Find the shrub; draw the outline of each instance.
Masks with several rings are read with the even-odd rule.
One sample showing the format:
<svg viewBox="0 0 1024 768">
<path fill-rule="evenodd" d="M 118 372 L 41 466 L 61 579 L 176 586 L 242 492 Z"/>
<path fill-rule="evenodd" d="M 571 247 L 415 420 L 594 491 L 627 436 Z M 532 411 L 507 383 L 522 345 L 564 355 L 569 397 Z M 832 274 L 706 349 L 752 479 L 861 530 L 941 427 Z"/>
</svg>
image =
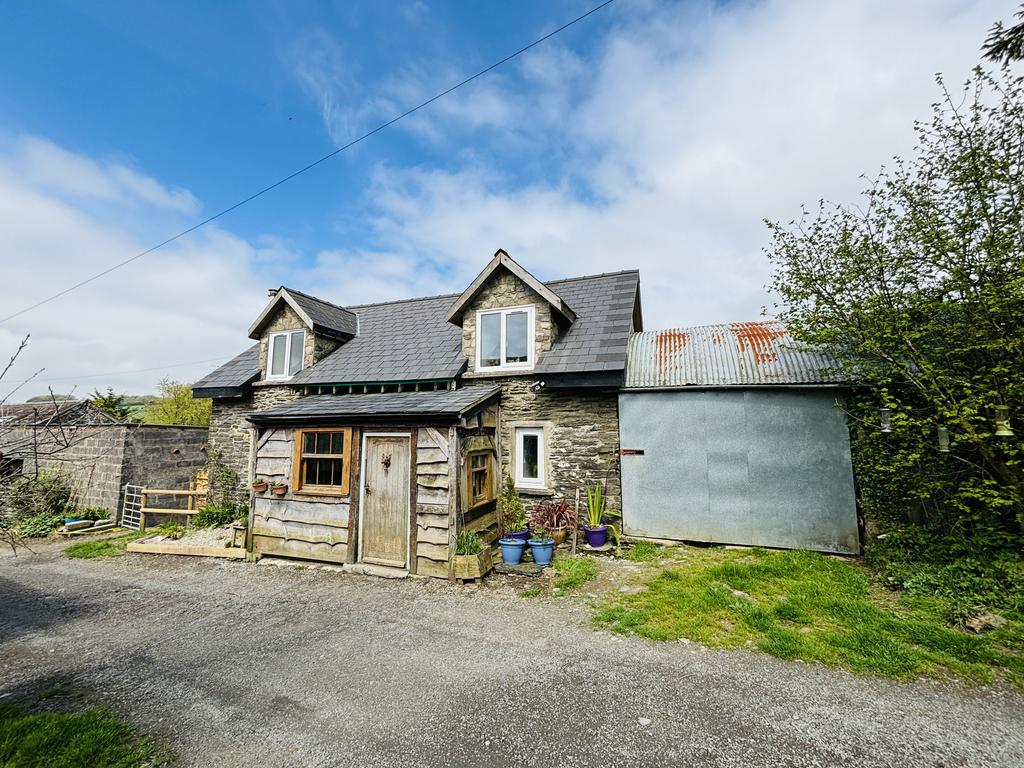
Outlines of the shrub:
<svg viewBox="0 0 1024 768">
<path fill-rule="evenodd" d="M 65 517 L 71 514 L 74 508 L 74 494 L 67 474 L 58 471 L 42 470 L 34 475 L 22 475 L 10 482 L 5 489 L 2 500 L 5 522 L 22 537 L 44 536 L 62 524 Z"/>
<path fill-rule="evenodd" d="M 576 517 L 572 507 L 564 500 L 544 501 L 537 503 L 533 506 L 530 518 L 531 526 L 548 530 L 556 530 L 575 527 Z"/>
<path fill-rule="evenodd" d="M 87 507 L 77 509 L 73 514 L 74 517 L 84 520 L 105 520 L 113 517 L 112 513 L 101 507 Z"/>
<path fill-rule="evenodd" d="M 197 514 L 193 516 L 191 521 L 194 526 L 200 528 L 216 527 L 226 525 L 236 520 L 243 521 L 247 519 L 248 513 L 247 505 L 239 503 L 218 503 L 205 505 Z"/>
<path fill-rule="evenodd" d="M 870 542 L 865 550 L 868 562 L 888 587 L 905 590 L 906 594 L 940 599 L 946 604 L 947 619 L 958 624 L 986 607 L 1024 616 L 1024 557 L 1021 542 L 1008 540 L 1003 537 L 961 536 L 944 534 L 929 527 L 910 526 L 890 529 L 880 538 Z"/>
<path fill-rule="evenodd" d="M 477 532 L 463 530 L 456 536 L 456 555 L 477 555 L 482 549 L 482 542 Z"/>
<path fill-rule="evenodd" d="M 512 476 L 507 476 L 504 489 L 498 503 L 499 520 L 505 532 L 514 532 L 526 529 L 526 512 L 525 507 L 515 487 Z"/>
</svg>

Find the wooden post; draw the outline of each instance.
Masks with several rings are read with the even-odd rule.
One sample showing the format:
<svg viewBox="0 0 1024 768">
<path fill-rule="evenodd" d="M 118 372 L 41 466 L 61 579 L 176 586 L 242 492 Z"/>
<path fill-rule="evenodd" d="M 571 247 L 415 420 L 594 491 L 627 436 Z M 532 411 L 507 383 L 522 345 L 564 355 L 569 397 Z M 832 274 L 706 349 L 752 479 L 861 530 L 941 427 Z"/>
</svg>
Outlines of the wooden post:
<svg viewBox="0 0 1024 768">
<path fill-rule="evenodd" d="M 143 491 L 141 494 L 141 500 L 139 517 L 140 525 L 140 532 L 146 530 L 145 512 L 141 511 L 143 509 L 148 506 L 148 499 L 147 494 Z"/>
<path fill-rule="evenodd" d="M 571 553 L 574 557 L 577 552 L 577 544 L 579 525 L 578 514 L 579 510 L 580 492 L 578 486 L 575 491 L 575 508 L 574 519 L 573 536 Z"/>
</svg>

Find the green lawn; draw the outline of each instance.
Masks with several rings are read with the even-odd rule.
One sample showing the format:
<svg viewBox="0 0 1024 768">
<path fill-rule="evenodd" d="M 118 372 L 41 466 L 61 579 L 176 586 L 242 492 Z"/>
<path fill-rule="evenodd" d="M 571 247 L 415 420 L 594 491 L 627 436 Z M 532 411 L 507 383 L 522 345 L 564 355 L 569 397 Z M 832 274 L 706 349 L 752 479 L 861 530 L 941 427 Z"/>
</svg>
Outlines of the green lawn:
<svg viewBox="0 0 1024 768">
<path fill-rule="evenodd" d="M 1013 620 L 1005 627 L 979 637 L 946 625 L 943 605 L 937 600 L 902 597 L 873 585 L 868 571 L 856 562 L 807 552 L 682 547 L 670 549 L 644 581 L 644 591 L 614 596 L 598 609 L 594 622 L 613 631 L 660 640 L 690 639 L 707 645 L 728 648 L 752 647 L 784 659 L 799 659 L 844 667 L 853 671 L 903 679 L 949 672 L 983 682 L 1003 676 L 1024 687 L 1024 622 Z M 649 562 L 651 553 L 644 550 L 637 559 Z"/>
<path fill-rule="evenodd" d="M 73 544 L 65 548 L 64 552 L 69 558 L 87 559 L 118 556 L 124 554 L 127 544 L 131 541 L 147 534 L 142 532 L 132 532 L 106 538 L 83 541 Z"/>
<path fill-rule="evenodd" d="M 130 726 L 105 709 L 90 706 L 75 712 L 41 708 L 37 705 L 11 704 L 0 705 L 0 768 L 139 768 L 164 764 L 166 759 L 158 754 L 158 750 L 139 736 Z"/>
</svg>

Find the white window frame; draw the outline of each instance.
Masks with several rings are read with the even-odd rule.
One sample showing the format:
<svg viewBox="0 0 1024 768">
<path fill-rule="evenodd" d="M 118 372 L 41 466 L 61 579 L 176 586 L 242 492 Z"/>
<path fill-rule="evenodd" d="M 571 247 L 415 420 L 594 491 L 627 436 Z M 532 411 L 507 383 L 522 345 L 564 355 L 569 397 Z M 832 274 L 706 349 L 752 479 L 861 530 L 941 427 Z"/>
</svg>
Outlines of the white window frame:
<svg viewBox="0 0 1024 768">
<path fill-rule="evenodd" d="M 530 370 L 534 367 L 535 359 L 535 305 L 527 305 L 487 310 L 478 310 L 476 314 L 476 371 Z M 527 315 L 527 361 L 510 363 L 506 361 L 506 323 L 507 315 L 525 311 Z M 485 366 L 481 364 L 482 320 L 484 315 L 500 315 L 499 364 L 495 366 Z"/>
<path fill-rule="evenodd" d="M 525 489 L 546 489 L 546 452 L 545 429 L 540 426 L 534 427 L 518 426 L 514 428 L 515 452 L 514 469 L 516 486 Z M 523 438 L 527 435 L 536 435 L 538 446 L 538 478 L 524 478 L 523 473 L 524 454 L 523 445 Z"/>
<path fill-rule="evenodd" d="M 301 345 L 303 350 L 302 363 L 297 373 L 304 369 L 304 361 L 305 329 L 294 329 L 271 333 L 268 338 L 267 357 L 267 369 L 266 380 L 287 380 L 296 374 L 288 372 L 288 365 L 291 358 L 292 334 L 298 333 L 302 333 Z M 272 374 L 274 339 L 281 336 L 285 336 L 285 350 L 284 359 L 285 365 L 283 374 Z"/>
</svg>

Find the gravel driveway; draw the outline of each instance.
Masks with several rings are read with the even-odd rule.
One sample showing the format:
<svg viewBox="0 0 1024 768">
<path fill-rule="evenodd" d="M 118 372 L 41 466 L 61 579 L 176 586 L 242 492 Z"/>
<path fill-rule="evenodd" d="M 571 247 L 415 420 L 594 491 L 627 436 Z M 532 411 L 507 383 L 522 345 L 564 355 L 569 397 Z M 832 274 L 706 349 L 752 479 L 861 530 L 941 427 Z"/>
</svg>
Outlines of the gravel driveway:
<svg viewBox="0 0 1024 768">
<path fill-rule="evenodd" d="M 188 766 L 608 766 L 612 765 L 819 766 L 1024 766 L 1024 697 L 1020 693 L 931 681 L 900 684 L 743 652 L 714 651 L 683 643 L 654 643 L 591 630 L 585 607 L 566 599 L 526 600 L 488 590 L 423 581 L 393 581 L 333 572 L 188 558 L 131 555 L 110 560 L 72 561 L 51 544 L 30 555 L 0 555 L 0 692 L 10 692 L 57 674 L 72 676 L 147 732 L 168 743 Z"/>
</svg>

